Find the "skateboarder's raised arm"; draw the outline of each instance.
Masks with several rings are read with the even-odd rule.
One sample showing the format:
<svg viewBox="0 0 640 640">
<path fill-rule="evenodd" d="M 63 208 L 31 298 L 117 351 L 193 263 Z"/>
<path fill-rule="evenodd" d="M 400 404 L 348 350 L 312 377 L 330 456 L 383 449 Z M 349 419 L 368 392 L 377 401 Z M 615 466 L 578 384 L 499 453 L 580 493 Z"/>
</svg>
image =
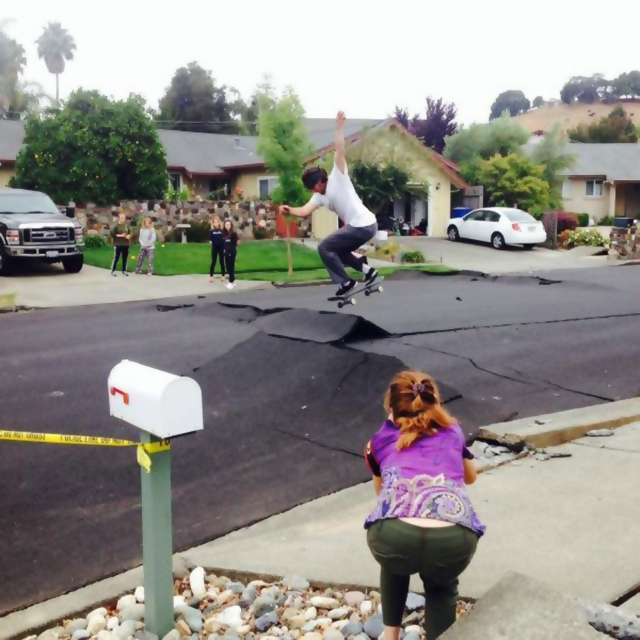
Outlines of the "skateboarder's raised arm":
<svg viewBox="0 0 640 640">
<path fill-rule="evenodd" d="M 316 203 L 313 197 L 305 204 L 301 207 L 292 207 L 288 205 L 282 205 L 278 208 L 280 213 L 286 215 L 291 215 L 303 218 L 307 217 L 313 213 L 320 205 Z"/>
<path fill-rule="evenodd" d="M 335 158 L 334 163 L 335 165 L 341 173 L 345 174 L 347 166 L 346 163 L 346 152 L 344 134 L 344 126 L 346 119 L 344 112 L 339 111 L 336 117 L 336 129 L 334 141 L 335 151 Z"/>
</svg>

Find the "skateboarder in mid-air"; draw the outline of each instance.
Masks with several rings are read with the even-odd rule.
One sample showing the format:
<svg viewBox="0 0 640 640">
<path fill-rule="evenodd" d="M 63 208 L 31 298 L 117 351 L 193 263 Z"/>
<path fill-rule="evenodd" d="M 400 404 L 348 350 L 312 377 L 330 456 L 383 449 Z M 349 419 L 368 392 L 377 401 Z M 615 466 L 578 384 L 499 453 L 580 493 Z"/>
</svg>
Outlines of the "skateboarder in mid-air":
<svg viewBox="0 0 640 640">
<path fill-rule="evenodd" d="M 338 285 L 337 296 L 344 296 L 356 285 L 356 281 L 349 277 L 345 269 L 345 265 L 364 273 L 364 282 L 371 283 L 378 275 L 375 269 L 368 265 L 365 258 L 354 254 L 354 251 L 374 237 L 377 231 L 377 221 L 375 215 L 363 204 L 354 187 L 349 176 L 346 162 L 344 132 L 345 116 L 341 110 L 336 117 L 335 148 L 335 157 L 333 169 L 328 176 L 325 170 L 316 166 L 304 171 L 302 178 L 305 187 L 314 193 L 309 201 L 301 207 L 280 206 L 280 213 L 302 217 L 307 217 L 320 206 L 325 206 L 336 213 L 345 225 L 323 240 L 318 247 L 318 251 L 334 283 Z"/>
</svg>

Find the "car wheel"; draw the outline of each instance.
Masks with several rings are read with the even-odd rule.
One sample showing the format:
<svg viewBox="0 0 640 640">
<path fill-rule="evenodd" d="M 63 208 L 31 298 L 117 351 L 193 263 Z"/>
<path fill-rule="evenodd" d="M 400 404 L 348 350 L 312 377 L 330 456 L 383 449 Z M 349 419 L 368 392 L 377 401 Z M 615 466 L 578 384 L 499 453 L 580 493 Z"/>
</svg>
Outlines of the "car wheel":
<svg viewBox="0 0 640 640">
<path fill-rule="evenodd" d="M 447 232 L 447 236 L 450 241 L 456 241 L 460 238 L 458 230 L 455 226 L 451 225 L 448 229 Z"/>
<path fill-rule="evenodd" d="M 526 250 L 531 250 L 535 247 L 534 246 L 533 244 L 525 244 L 524 246 L 523 244 L 523 249 Z"/>
<path fill-rule="evenodd" d="M 12 265 L 10 256 L 8 256 L 3 252 L 0 246 L 0 276 L 10 275 Z"/>
<path fill-rule="evenodd" d="M 77 255 L 67 258 L 63 259 L 62 262 L 65 272 L 70 273 L 78 273 L 82 269 L 83 265 L 83 255 Z"/>
<path fill-rule="evenodd" d="M 494 233 L 491 237 L 491 243 L 494 249 L 500 250 L 505 247 L 505 241 L 503 235 L 500 233 Z"/>
</svg>

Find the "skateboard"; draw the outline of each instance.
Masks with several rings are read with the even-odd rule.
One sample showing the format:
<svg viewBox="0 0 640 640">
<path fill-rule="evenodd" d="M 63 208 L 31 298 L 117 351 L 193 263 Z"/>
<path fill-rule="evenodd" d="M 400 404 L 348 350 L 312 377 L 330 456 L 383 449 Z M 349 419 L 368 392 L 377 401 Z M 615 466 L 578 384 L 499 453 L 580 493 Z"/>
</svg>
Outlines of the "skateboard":
<svg viewBox="0 0 640 640">
<path fill-rule="evenodd" d="M 341 296 L 332 296 L 328 298 L 328 301 L 336 302 L 339 309 L 349 304 L 354 305 L 356 304 L 356 296 L 362 292 L 367 297 L 374 293 L 383 293 L 382 281 L 385 279 L 379 275 L 376 279 L 371 282 L 355 287 L 345 294 Z"/>
</svg>

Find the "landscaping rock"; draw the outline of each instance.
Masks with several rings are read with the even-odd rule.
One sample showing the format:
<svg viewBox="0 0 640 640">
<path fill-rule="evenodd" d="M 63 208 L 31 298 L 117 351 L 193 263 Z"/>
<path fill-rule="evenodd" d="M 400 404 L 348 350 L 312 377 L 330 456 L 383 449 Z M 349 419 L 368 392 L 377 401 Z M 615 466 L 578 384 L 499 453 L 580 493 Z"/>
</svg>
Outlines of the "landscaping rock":
<svg viewBox="0 0 640 640">
<path fill-rule="evenodd" d="M 344 637 L 355 636 L 361 634 L 363 631 L 363 625 L 359 622 L 350 622 L 342 628 L 341 632 Z"/>
<path fill-rule="evenodd" d="M 336 608 L 340 605 L 339 601 L 333 598 L 320 596 L 315 596 L 310 599 L 310 603 L 314 606 L 319 609 L 331 610 Z"/>
<path fill-rule="evenodd" d="M 240 604 L 245 607 L 250 607 L 254 602 L 257 597 L 257 591 L 256 587 L 252 586 L 248 586 L 242 592 L 240 600 Z"/>
<path fill-rule="evenodd" d="M 276 611 L 270 611 L 256 619 L 255 624 L 257 631 L 263 632 L 270 628 L 278 623 L 278 617 Z"/>
<path fill-rule="evenodd" d="M 338 607 L 338 608 L 330 610 L 327 615 L 333 620 L 340 620 L 348 616 L 351 612 L 349 607 Z"/>
<path fill-rule="evenodd" d="M 365 594 L 359 591 L 349 591 L 344 594 L 344 599 L 347 605 L 352 607 L 356 607 L 360 605 L 365 599 Z"/>
<path fill-rule="evenodd" d="M 121 621 L 133 620 L 136 621 L 144 619 L 145 609 L 145 605 L 137 603 L 136 604 L 130 605 L 126 607 L 119 613 L 119 617 Z"/>
<path fill-rule="evenodd" d="M 134 635 L 137 629 L 137 625 L 136 621 L 129 620 L 121 623 L 118 628 L 114 630 L 114 636 L 120 640 L 127 640 L 130 636 Z"/>
<path fill-rule="evenodd" d="M 96 635 L 100 631 L 106 627 L 106 619 L 104 615 L 100 613 L 94 613 L 93 615 L 88 615 L 87 630 L 91 636 Z M 45 640 L 39 637 L 38 640 Z"/>
<path fill-rule="evenodd" d="M 243 622 L 241 610 L 240 606 L 235 605 L 225 608 L 221 613 L 216 616 L 216 620 L 221 623 L 232 628 L 241 626 Z"/>
<path fill-rule="evenodd" d="M 371 600 L 364 600 L 360 605 L 360 613 L 364 616 L 366 616 L 370 614 L 370 613 L 373 609 L 373 604 Z"/>
<path fill-rule="evenodd" d="M 145 593 L 144 588 L 143 586 L 139 586 L 135 589 L 134 596 L 135 598 L 138 603 L 144 603 L 145 597 Z"/>
<path fill-rule="evenodd" d="M 66 634 L 72 634 L 78 630 L 85 630 L 87 625 L 87 618 L 77 618 L 67 622 L 64 627 Z"/>
<path fill-rule="evenodd" d="M 191 572 L 189 576 L 189 582 L 191 591 L 194 597 L 200 600 L 204 598 L 206 594 L 205 579 L 205 573 L 203 567 L 196 567 Z"/>
<path fill-rule="evenodd" d="M 364 625 L 364 630 L 367 635 L 372 639 L 376 640 L 384 630 L 384 626 L 381 615 L 377 614 L 367 620 Z"/>
<path fill-rule="evenodd" d="M 177 629 L 172 629 L 172 630 L 168 632 L 165 636 L 163 636 L 162 640 L 180 640 L 180 635 Z"/>
<path fill-rule="evenodd" d="M 182 616 L 185 621 L 193 632 L 199 632 L 203 626 L 203 618 L 200 610 L 189 606 L 186 606 L 175 609 L 175 613 Z"/>
<path fill-rule="evenodd" d="M 329 628 L 324 632 L 323 636 L 323 640 L 344 640 L 343 634 L 337 629 L 333 628 Z"/>
<path fill-rule="evenodd" d="M 283 584 L 290 590 L 300 591 L 304 591 L 310 587 L 309 582 L 305 578 L 298 576 L 292 575 L 294 576 L 288 576 L 283 579 Z"/>
<path fill-rule="evenodd" d="M 274 610 L 276 607 L 276 603 L 273 597 L 269 596 L 261 595 L 255 599 L 252 606 L 256 619 L 267 613 Z"/>
<path fill-rule="evenodd" d="M 414 611 L 421 608 L 424 608 L 425 604 L 425 597 L 421 595 L 411 592 L 409 592 L 406 602 L 406 609 L 410 611 Z"/>
<path fill-rule="evenodd" d="M 239 582 L 229 582 L 227 585 L 227 589 L 231 591 L 232 593 L 237 594 L 241 594 L 243 593 L 245 589 L 245 585 L 243 583 Z"/>
<path fill-rule="evenodd" d="M 71 638 L 73 640 L 85 640 L 91 637 L 91 634 L 85 629 L 77 629 L 72 633 Z"/>
<path fill-rule="evenodd" d="M 120 611 L 129 606 L 137 604 L 138 602 L 134 595 L 127 594 L 129 595 L 125 595 L 118 599 L 116 606 L 116 610 Z"/>
</svg>

